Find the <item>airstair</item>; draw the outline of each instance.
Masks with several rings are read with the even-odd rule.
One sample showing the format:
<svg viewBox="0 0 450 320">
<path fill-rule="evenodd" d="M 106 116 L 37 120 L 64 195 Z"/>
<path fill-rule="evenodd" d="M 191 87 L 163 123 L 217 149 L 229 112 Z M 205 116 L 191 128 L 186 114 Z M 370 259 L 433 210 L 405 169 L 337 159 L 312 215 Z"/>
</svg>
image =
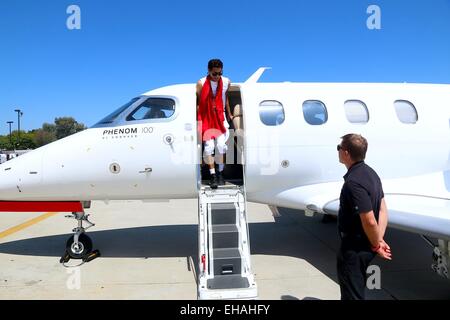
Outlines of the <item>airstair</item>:
<svg viewBox="0 0 450 320">
<path fill-rule="evenodd" d="M 237 299 L 257 299 L 257 286 L 251 269 L 249 236 L 246 209 L 245 189 L 241 186 L 235 185 L 226 185 L 214 190 L 207 186 L 202 186 L 199 195 L 199 263 L 198 288 L 198 299 L 202 300 Z"/>
</svg>

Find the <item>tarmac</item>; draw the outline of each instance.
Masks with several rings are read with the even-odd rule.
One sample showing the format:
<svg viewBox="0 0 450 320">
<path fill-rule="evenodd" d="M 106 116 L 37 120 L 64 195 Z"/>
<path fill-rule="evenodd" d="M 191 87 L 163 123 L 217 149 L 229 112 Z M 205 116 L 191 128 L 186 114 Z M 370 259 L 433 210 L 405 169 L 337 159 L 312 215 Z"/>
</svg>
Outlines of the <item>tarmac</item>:
<svg viewBox="0 0 450 320">
<path fill-rule="evenodd" d="M 123 201 L 93 202 L 91 209 L 86 210 L 95 226 L 87 231 L 94 244 L 94 249 L 100 250 L 102 256 L 77 268 L 78 260 L 71 260 L 68 264 L 71 268 L 64 267 L 59 261 L 65 249 L 65 244 L 76 224 L 75 220 L 64 218 L 66 214 L 24 213 L 0 213 L 0 300 L 155 300 L 197 300 L 198 230 L 197 199 L 162 202 Z M 268 206 L 254 203 L 248 203 L 248 212 L 252 266 L 258 286 L 259 300 L 340 300 L 340 294 L 336 273 L 336 254 L 339 244 L 335 221 L 324 223 L 321 215 L 306 217 L 302 211 L 280 208 L 281 217 L 274 217 Z M 432 248 L 418 235 L 388 228 L 386 239 L 393 252 L 393 261 L 389 262 L 376 258 L 372 263 L 380 267 L 380 289 L 367 290 L 367 298 L 371 300 L 406 300 L 425 299 L 450 300 L 450 280 L 439 277 L 431 269 Z"/>
</svg>

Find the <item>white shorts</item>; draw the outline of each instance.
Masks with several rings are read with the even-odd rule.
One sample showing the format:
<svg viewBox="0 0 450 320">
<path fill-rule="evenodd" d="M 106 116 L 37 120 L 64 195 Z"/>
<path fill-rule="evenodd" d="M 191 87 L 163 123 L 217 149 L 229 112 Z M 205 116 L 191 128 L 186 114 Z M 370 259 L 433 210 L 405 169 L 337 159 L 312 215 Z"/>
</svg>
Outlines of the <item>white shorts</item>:
<svg viewBox="0 0 450 320">
<path fill-rule="evenodd" d="M 214 152 L 215 148 L 215 144 L 214 140 L 216 140 L 218 152 L 221 154 L 225 154 L 228 150 L 227 145 L 226 143 L 229 138 L 230 132 L 229 134 L 228 123 L 227 124 L 226 122 L 227 126 L 225 126 L 226 132 L 215 139 L 212 139 L 205 142 L 204 153 L 204 155 L 211 156 Z"/>
</svg>

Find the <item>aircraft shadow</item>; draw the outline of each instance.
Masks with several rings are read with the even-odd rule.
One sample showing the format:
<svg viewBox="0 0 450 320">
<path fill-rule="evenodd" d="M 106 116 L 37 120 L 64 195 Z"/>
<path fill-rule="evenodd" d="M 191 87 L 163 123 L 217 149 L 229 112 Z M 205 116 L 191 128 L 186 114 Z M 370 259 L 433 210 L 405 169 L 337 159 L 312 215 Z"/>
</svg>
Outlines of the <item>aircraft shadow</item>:
<svg viewBox="0 0 450 320">
<path fill-rule="evenodd" d="M 339 244 L 335 220 L 325 224 L 321 222 L 322 216 L 318 215 L 313 218 L 305 217 L 303 213 L 293 209 L 279 208 L 282 217 L 275 218 L 275 222 L 249 223 L 250 244 L 252 255 L 262 255 L 289 256 L 305 260 L 336 281 L 335 259 Z M 196 263 L 198 256 L 198 225 L 162 225 L 98 231 L 92 231 L 87 233 L 94 243 L 94 249 L 99 249 L 103 258 L 155 258 L 178 257 L 192 257 Z M 66 240 L 73 234 L 65 234 L 33 238 L 9 242 L 0 244 L 0 253 L 17 255 L 59 257 L 64 253 Z M 431 250 L 428 250 L 425 254 L 430 254 Z"/>
<path fill-rule="evenodd" d="M 94 249 L 99 249 L 103 258 L 153 258 L 198 256 L 198 225 L 164 225 L 162 226 L 151 226 L 86 232 L 94 243 Z M 254 223 L 249 224 L 250 241 L 252 254 L 293 256 L 307 260 L 312 259 L 326 267 L 325 263 L 320 258 L 325 253 L 320 251 L 316 244 L 309 241 L 305 243 L 305 238 L 301 232 L 296 232 L 297 222 L 295 217 L 299 213 L 289 213 L 285 215 L 286 212 L 274 222 Z M 65 234 L 33 238 L 8 242 L 0 244 L 0 253 L 19 255 L 59 257 L 64 253 L 66 240 L 73 234 Z M 330 227 L 330 232 L 335 235 L 335 225 Z"/>
<path fill-rule="evenodd" d="M 132 258 L 193 257 L 196 268 L 198 259 L 198 225 L 162 225 L 98 231 L 92 231 L 87 233 L 94 243 L 94 249 L 100 250 L 102 258 L 115 258 L 119 257 Z M 297 257 L 306 260 L 324 273 L 334 277 L 335 272 L 334 259 L 335 253 L 331 250 L 323 251 L 323 243 L 315 241 L 311 242 L 310 236 L 305 237 L 301 229 L 297 229 L 303 222 L 298 220 L 302 215 L 293 210 L 282 209 L 282 216 L 274 222 L 250 223 L 249 228 L 251 251 L 253 255 L 276 255 Z M 65 243 L 72 234 L 65 234 L 33 238 L 9 242 L 0 244 L 0 253 L 18 255 L 57 257 L 61 257 L 65 250 Z M 321 226 L 329 229 L 332 238 L 336 237 L 335 224 Z"/>
</svg>

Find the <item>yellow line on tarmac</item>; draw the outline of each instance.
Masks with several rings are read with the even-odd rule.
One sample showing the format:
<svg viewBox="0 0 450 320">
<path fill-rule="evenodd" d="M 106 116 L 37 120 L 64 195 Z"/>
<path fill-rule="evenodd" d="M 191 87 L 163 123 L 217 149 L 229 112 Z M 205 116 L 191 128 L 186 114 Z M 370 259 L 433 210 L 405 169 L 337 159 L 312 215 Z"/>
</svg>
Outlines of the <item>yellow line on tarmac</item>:
<svg viewBox="0 0 450 320">
<path fill-rule="evenodd" d="M 20 231 L 31 226 L 36 224 L 40 222 L 57 214 L 58 213 L 47 213 L 35 218 L 30 220 L 26 222 L 11 228 L 0 233 L 0 239 L 4 238 L 10 235 Z"/>
</svg>

